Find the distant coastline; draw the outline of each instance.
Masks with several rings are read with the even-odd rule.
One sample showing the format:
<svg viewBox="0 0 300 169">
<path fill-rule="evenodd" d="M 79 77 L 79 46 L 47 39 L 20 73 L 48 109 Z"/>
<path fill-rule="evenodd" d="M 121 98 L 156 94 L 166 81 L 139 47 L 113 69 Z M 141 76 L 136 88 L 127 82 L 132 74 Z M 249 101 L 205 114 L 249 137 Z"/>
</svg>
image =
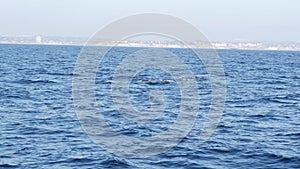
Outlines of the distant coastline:
<svg viewBox="0 0 300 169">
<path fill-rule="evenodd" d="M 99 41 L 102 43 L 96 43 L 92 46 L 109 46 L 132 47 L 146 47 L 169 48 L 192 48 L 215 49 L 230 49 L 235 50 L 233 49 L 240 50 L 262 50 L 285 51 L 300 51 L 300 43 L 290 42 L 211 42 L 210 44 L 198 42 L 191 42 L 188 44 L 183 44 L 179 42 L 175 41 L 125 41 L 115 42 L 107 40 L 103 41 Z M 56 45 L 77 46 L 84 46 L 88 38 L 60 37 L 24 36 L 11 36 L 5 35 L 0 37 L 0 44 L 20 44 L 43 45 Z"/>
</svg>

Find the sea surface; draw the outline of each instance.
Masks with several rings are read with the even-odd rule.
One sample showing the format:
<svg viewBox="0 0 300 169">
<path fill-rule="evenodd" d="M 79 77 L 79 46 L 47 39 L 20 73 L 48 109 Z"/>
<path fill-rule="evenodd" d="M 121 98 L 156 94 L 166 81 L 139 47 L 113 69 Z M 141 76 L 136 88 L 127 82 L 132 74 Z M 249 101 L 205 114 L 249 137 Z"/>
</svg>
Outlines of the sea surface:
<svg viewBox="0 0 300 169">
<path fill-rule="evenodd" d="M 0 47 L 0 168 L 147 168 L 294 168 L 300 168 L 300 52 L 292 51 L 256 51 L 234 50 L 217 50 L 224 67 L 227 92 L 225 110 L 220 122 L 211 137 L 204 143 L 199 142 L 199 136 L 206 116 L 209 112 L 211 93 L 209 78 L 204 66 L 190 49 L 165 49 L 178 56 L 189 65 L 193 73 L 197 75 L 197 83 L 201 97 L 199 114 L 189 134 L 176 146 L 160 154 L 146 158 L 130 158 L 109 153 L 105 148 L 94 143 L 84 131 L 77 117 L 72 96 L 72 82 L 75 64 L 82 47 L 78 46 L 17 45 L 2 45 Z M 163 90 L 166 97 L 166 108 L 165 115 L 161 117 L 159 125 L 149 123 L 142 127 L 126 121 L 112 108 L 110 94 L 110 87 L 113 74 L 119 63 L 129 54 L 143 48 L 134 48 L 118 47 L 111 50 L 100 64 L 96 78 L 95 91 L 96 99 L 99 105 L 107 105 L 98 108 L 101 112 L 113 129 L 129 137 L 141 138 L 155 136 L 168 129 L 168 125 L 172 125 L 178 116 L 180 104 L 180 90 L 170 74 L 159 70 L 144 70 L 133 78 L 129 92 L 132 103 L 140 112 L 149 105 L 149 90 Z"/>
</svg>

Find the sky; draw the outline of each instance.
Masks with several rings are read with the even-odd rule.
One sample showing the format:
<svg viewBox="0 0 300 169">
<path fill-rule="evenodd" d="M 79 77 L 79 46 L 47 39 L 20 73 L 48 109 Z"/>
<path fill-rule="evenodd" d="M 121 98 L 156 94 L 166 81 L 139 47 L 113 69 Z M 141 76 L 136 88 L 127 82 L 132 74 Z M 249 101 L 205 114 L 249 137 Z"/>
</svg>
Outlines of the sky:
<svg viewBox="0 0 300 169">
<path fill-rule="evenodd" d="M 185 20 L 195 26 L 211 41 L 258 41 L 281 42 L 300 42 L 300 0 L 149 0 L 65 0 L 0 0 L 0 35 L 31 35 L 75 37 L 90 37 L 98 30 L 112 22 L 120 18 L 140 13 L 159 13 L 172 15 Z"/>
</svg>

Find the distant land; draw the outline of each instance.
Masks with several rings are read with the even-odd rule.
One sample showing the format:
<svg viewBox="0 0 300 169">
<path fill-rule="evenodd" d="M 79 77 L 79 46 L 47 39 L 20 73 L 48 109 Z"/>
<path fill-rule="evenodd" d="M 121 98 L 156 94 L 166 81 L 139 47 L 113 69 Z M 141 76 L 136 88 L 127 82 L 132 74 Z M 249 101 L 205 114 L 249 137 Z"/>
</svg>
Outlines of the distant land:
<svg viewBox="0 0 300 169">
<path fill-rule="evenodd" d="M 204 48 L 225 49 L 229 49 L 252 50 L 281 50 L 300 51 L 300 43 L 294 42 L 241 42 L 243 41 L 235 42 L 211 42 L 211 44 L 204 43 L 200 41 L 192 42 L 187 43 L 189 44 L 183 44 L 177 41 L 158 41 L 148 40 L 150 41 L 145 40 L 141 41 L 142 40 L 136 41 L 123 41 L 117 42 L 106 40 L 98 40 L 100 41 L 94 44 L 96 46 L 115 46 L 116 43 L 118 47 L 119 46 L 130 47 L 148 47 L 171 48 Z M 38 36 L 26 35 L 18 36 L 4 35 L 0 35 L 0 44 L 29 44 L 52 45 L 76 45 L 80 46 L 84 45 L 88 38 L 82 37 L 64 37 L 46 36 L 42 36 L 36 35 Z"/>
</svg>

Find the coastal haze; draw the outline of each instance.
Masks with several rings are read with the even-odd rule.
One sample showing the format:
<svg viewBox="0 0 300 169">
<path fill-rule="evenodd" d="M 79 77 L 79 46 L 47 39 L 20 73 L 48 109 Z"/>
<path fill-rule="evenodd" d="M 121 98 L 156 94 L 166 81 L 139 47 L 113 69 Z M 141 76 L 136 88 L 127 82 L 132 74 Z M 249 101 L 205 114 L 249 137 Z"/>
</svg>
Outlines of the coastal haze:
<svg viewBox="0 0 300 169">
<path fill-rule="evenodd" d="M 1 24 L 0 35 L 5 36 L 21 36 L 26 35 L 48 37 L 72 37 L 87 38 L 93 35 L 96 31 L 114 21 L 123 17 L 139 13 L 159 13 L 172 15 L 183 19 L 192 24 L 205 34 L 208 39 L 213 42 L 252 42 L 256 43 L 263 42 L 300 42 L 299 29 L 300 31 L 300 22 L 298 22 L 300 14 L 299 8 L 300 1 L 296 0 L 266 0 L 262 1 L 258 0 L 246 1 L 232 0 L 222 1 L 216 0 L 206 1 L 202 0 L 198 1 L 190 1 L 186 2 L 182 1 L 164 0 L 166 1 L 155 0 L 147 2 L 143 1 L 135 0 L 126 1 L 114 0 L 109 1 L 97 0 L 77 1 L 67 0 L 60 1 L 56 0 L 26 0 L 22 1 L 14 0 L 0 2 L 0 16 Z"/>
</svg>

